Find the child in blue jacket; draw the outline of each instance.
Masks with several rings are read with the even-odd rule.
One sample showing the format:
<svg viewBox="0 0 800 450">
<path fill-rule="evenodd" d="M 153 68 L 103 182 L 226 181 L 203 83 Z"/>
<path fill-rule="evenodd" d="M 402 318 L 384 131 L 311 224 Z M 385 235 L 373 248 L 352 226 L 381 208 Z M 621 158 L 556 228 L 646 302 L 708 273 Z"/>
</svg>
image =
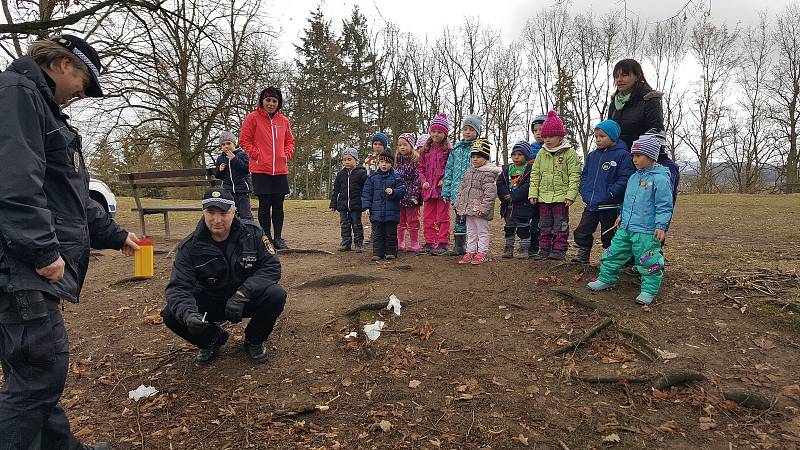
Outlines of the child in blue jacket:
<svg viewBox="0 0 800 450">
<path fill-rule="evenodd" d="M 658 293 L 663 277 L 664 260 L 661 250 L 661 244 L 666 236 L 666 231 L 672 217 L 673 203 L 671 183 L 669 170 L 657 163 L 660 149 L 660 142 L 651 136 L 634 141 L 631 150 L 634 164 L 637 170 L 628 180 L 621 214 L 616 223 L 618 229 L 609 248 L 603 257 L 598 279 L 589 283 L 588 288 L 597 291 L 607 289 L 614 286 L 618 280 L 620 271 L 625 262 L 632 257 L 641 276 L 641 290 L 635 301 L 641 304 L 650 304 Z"/>
<path fill-rule="evenodd" d="M 594 130 L 596 149 L 589 154 L 582 172 L 580 184 L 580 193 L 585 205 L 580 222 L 573 234 L 574 240 L 579 249 L 572 262 L 588 263 L 594 240 L 593 234 L 599 222 L 601 226 L 601 239 L 603 250 L 610 247 L 613 236 L 609 231 L 613 228 L 623 200 L 628 179 L 635 170 L 626 143 L 619 138 L 621 130 L 618 124 L 612 120 L 606 120 L 598 123 Z"/>
<path fill-rule="evenodd" d="M 400 203 L 405 193 L 405 185 L 401 177 L 393 170 L 394 158 L 392 151 L 388 148 L 378 155 L 378 169 L 369 175 L 362 191 L 361 205 L 364 210 L 368 210 L 372 227 L 373 262 L 383 259 L 390 260 L 397 258 L 397 227 L 400 220 Z"/>
<path fill-rule="evenodd" d="M 249 157 L 241 148 L 237 148 L 235 135 L 228 131 L 221 132 L 219 141 L 223 151 L 216 160 L 215 167 L 215 176 L 222 181 L 222 187 L 231 193 L 236 204 L 236 214 L 243 219 L 253 219 L 250 202 L 251 182 L 249 170 Z"/>
</svg>

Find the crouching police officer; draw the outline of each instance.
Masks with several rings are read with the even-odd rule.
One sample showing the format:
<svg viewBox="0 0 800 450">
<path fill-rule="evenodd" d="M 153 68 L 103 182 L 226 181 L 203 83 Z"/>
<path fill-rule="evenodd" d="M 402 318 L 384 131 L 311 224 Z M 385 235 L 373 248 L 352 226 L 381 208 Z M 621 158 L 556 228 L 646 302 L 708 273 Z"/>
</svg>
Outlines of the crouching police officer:
<svg viewBox="0 0 800 450">
<path fill-rule="evenodd" d="M 244 317 L 251 318 L 245 330 L 244 348 L 252 360 L 264 364 L 268 358 L 264 345 L 285 305 L 286 293 L 278 284 L 281 276 L 281 266 L 273 248 L 260 227 L 253 222 L 236 217 L 235 200 L 226 189 L 217 188 L 207 191 L 203 198 L 203 218 L 198 224 L 196 230 L 179 245 L 170 280 L 165 292 L 167 306 L 161 312 L 165 325 L 176 334 L 200 348 L 195 363 L 202 365 L 211 363 L 230 335 L 217 324 L 226 320 L 236 324 Z"/>
<path fill-rule="evenodd" d="M 61 299 L 77 303 L 88 265 L 90 247 L 121 249 L 128 255 L 138 248 L 135 235 L 117 226 L 98 203 L 89 198 L 88 179 L 80 138 L 61 108 L 76 99 L 104 96 L 99 81 L 100 60 L 96 51 L 83 40 L 74 36 L 64 35 L 50 40 L 39 40 L 30 45 L 27 55 L 16 60 L 0 76 L 0 233 L 0 361 L 3 371 L 3 382 L 0 391 L 0 450 L 52 449 L 66 450 L 87 449 L 110 449 L 109 444 L 82 445 L 70 431 L 69 422 L 58 402 L 65 385 L 69 360 L 69 343 L 59 305 Z"/>
</svg>

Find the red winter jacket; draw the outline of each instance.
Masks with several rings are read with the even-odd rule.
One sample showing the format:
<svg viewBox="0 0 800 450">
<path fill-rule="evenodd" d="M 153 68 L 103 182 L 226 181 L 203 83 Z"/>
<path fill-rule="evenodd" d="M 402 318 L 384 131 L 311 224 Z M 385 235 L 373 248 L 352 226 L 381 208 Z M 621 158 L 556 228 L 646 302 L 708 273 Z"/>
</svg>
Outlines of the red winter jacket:
<svg viewBox="0 0 800 450">
<path fill-rule="evenodd" d="M 281 175 L 288 174 L 287 161 L 292 158 L 294 152 L 295 140 L 291 132 L 289 119 L 279 111 L 271 118 L 263 108 L 259 107 L 246 116 L 242 125 L 238 142 L 250 158 L 250 172 L 272 175 Z"/>
</svg>

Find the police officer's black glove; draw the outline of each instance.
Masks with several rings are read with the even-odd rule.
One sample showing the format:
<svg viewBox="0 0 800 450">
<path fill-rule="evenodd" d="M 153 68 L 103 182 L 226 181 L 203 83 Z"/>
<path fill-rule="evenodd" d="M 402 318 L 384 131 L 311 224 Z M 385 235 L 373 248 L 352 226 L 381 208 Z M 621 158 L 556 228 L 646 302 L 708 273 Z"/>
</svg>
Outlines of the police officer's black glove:
<svg viewBox="0 0 800 450">
<path fill-rule="evenodd" d="M 239 293 L 235 294 L 227 301 L 225 309 L 225 315 L 226 319 L 232 323 L 236 323 L 241 322 L 244 310 L 246 305 L 250 300 L 248 298 L 240 296 Z"/>
<path fill-rule="evenodd" d="M 185 320 L 185 324 L 190 334 L 195 335 L 202 335 L 206 330 L 210 323 L 203 320 L 203 316 L 201 314 L 194 312 L 186 315 Z"/>
</svg>

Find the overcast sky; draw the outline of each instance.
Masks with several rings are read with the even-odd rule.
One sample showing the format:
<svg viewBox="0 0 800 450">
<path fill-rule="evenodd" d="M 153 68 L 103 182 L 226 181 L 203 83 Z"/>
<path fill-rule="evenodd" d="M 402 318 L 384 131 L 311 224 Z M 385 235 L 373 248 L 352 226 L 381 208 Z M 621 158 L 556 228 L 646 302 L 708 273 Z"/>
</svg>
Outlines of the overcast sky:
<svg viewBox="0 0 800 450">
<path fill-rule="evenodd" d="M 348 17 L 354 5 L 358 5 L 369 21 L 371 27 L 382 26 L 385 20 L 397 24 L 400 30 L 422 35 L 429 33 L 433 36 L 438 35 L 439 29 L 434 26 L 441 23 L 456 27 L 467 16 L 478 16 L 482 23 L 499 28 L 506 43 L 518 38 L 527 19 L 531 17 L 540 9 L 553 5 L 556 0 L 391 0 L 327 0 L 322 2 L 324 13 L 338 31 L 344 18 Z M 263 9 L 279 35 L 278 40 L 282 57 L 294 57 L 294 45 L 299 43 L 311 11 L 319 4 L 319 0 L 266 0 Z M 600 15 L 612 10 L 622 11 L 625 4 L 630 15 L 639 15 L 643 20 L 652 21 L 662 20 L 676 14 L 687 0 L 573 0 L 572 5 L 573 12 L 595 11 Z M 789 3 L 797 3 L 798 0 L 695 0 L 696 4 L 711 4 L 712 16 L 718 22 L 726 21 L 732 25 L 738 22 L 746 25 L 757 19 L 759 10 L 775 13 Z"/>
</svg>

